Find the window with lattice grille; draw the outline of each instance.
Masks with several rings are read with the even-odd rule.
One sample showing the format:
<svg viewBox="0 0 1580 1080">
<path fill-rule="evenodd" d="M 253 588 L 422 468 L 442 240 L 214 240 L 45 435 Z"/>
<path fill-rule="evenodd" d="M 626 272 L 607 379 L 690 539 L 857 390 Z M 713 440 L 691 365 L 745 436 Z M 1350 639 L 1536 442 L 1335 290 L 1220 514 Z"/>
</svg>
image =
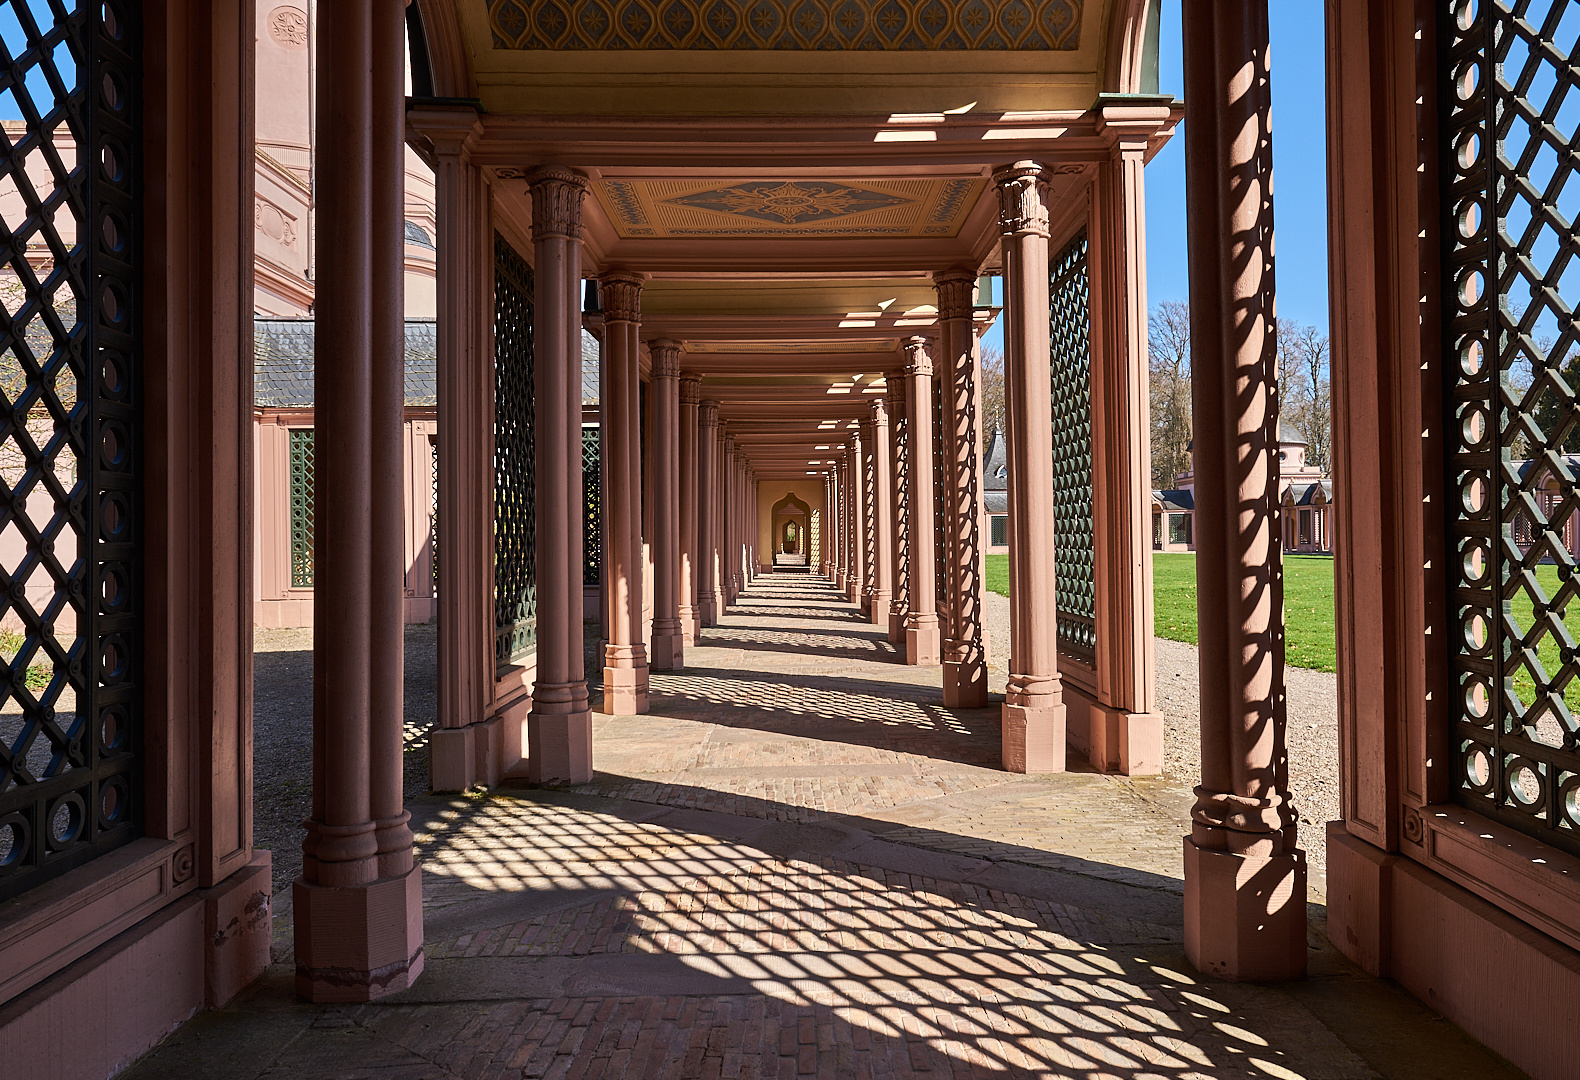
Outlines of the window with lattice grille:
<svg viewBox="0 0 1580 1080">
<path fill-rule="evenodd" d="M 995 515 L 990 518 L 990 545 L 997 547 L 1007 546 L 1007 515 Z"/>
<path fill-rule="evenodd" d="M 1580 725 L 1580 655 L 1568 614 L 1580 593 L 1572 526 L 1580 507 L 1580 407 L 1580 337 L 1573 312 L 1580 290 L 1579 182 L 1580 74 L 1571 51 L 1580 33 L 1580 10 L 1569 0 L 1441 0 L 1445 324 L 1451 596 L 1457 798 L 1467 806 L 1547 841 L 1580 853 Z"/>
<path fill-rule="evenodd" d="M 536 606 L 534 416 L 533 278 L 532 269 L 501 235 L 495 233 L 495 501 L 494 524 L 495 556 L 495 668 L 507 669 L 536 645 Z"/>
<path fill-rule="evenodd" d="M 1057 629 L 1059 649 L 1091 662 L 1095 655 L 1095 600 L 1091 423 L 1089 289 L 1087 260 L 1088 240 L 1084 229 L 1052 258 L 1050 270 L 1050 370 L 1051 374 L 1056 566 Z"/>
<path fill-rule="evenodd" d="M 142 814 L 140 782 L 141 492 L 140 129 L 140 5 L 110 1 L 83 5 L 10 3 L 0 19 L 0 96 L 19 119 L 0 132 L 8 198 L 1 225 L 6 242 L 0 263 L 0 533 L 0 626 L 9 632 L 0 648 L 0 902 L 137 837 Z"/>
<path fill-rule="evenodd" d="M 291 557 L 291 583 L 293 588 L 312 588 L 314 584 L 314 527 L 315 509 L 314 470 L 314 429 L 291 429 L 288 438 Z"/>
</svg>

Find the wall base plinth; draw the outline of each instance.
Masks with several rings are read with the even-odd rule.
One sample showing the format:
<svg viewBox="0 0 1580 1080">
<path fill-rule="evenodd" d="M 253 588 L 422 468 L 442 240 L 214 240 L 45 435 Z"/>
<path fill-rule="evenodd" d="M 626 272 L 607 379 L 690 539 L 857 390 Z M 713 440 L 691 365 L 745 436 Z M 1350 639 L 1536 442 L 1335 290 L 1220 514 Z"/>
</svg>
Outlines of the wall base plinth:
<svg viewBox="0 0 1580 1080">
<path fill-rule="evenodd" d="M 945 707 L 965 709 L 986 707 L 989 703 L 986 665 L 982 658 L 971 660 L 959 661 L 947 660 L 943 661 L 943 702 Z"/>
<path fill-rule="evenodd" d="M 1267 857 L 1201 848 L 1188 836 L 1184 841 L 1185 902 L 1184 936 L 1186 957 L 1202 974 L 1233 981 L 1273 981 L 1304 977 L 1307 965 L 1306 913 L 1307 875 L 1305 852 L 1297 850 Z"/>
<path fill-rule="evenodd" d="M 603 678 L 603 698 L 599 711 L 611 715 L 633 715 L 646 713 L 649 707 L 648 666 L 644 664 L 639 667 L 605 667 Z"/>
<path fill-rule="evenodd" d="M 439 728 L 430 733 L 430 789 L 437 792 L 462 791 L 477 786 L 491 787 L 496 785 L 503 774 L 503 726 L 497 716 L 483 722 L 456 728 Z"/>
<path fill-rule="evenodd" d="M 0 1045 L 5 1046 L 7 1076 L 63 1080 L 100 1080 L 121 1070 L 201 1009 L 222 1007 L 267 969 L 272 932 L 271 853 L 262 850 L 244 867 L 212 887 L 186 893 L 0 1007 Z"/>
<path fill-rule="evenodd" d="M 1098 772 L 1130 775 L 1154 775 L 1162 772 L 1163 756 L 1164 719 L 1161 714 L 1129 712 L 1102 704 L 1066 679 L 1064 683 L 1064 701 L 1068 709 L 1068 734 L 1070 745 L 1079 751 Z"/>
<path fill-rule="evenodd" d="M 378 879 L 364 886 L 334 887 L 311 884 L 299 876 L 293 884 L 297 995 L 311 1002 L 367 1002 L 404 990 L 413 985 L 423 969 L 423 928 L 420 867 L 414 867 L 402 876 Z"/>
<path fill-rule="evenodd" d="M 1531 1003 L 1580 1001 L 1580 954 L 1408 857 L 1388 854 L 1348 832 L 1340 821 L 1328 824 L 1328 935 L 1334 946 L 1371 974 L 1391 978 L 1480 1042 L 1538 1080 L 1556 1080 L 1573 1076 L 1574 1063 L 1580 1060 L 1580 1024 L 1555 1022 L 1553 1011 Z"/>
<path fill-rule="evenodd" d="M 533 783 L 586 783 L 592 779 L 592 727 L 590 710 L 585 709 L 572 713 L 531 713 L 528 720 L 528 734 L 527 779 Z"/>
<path fill-rule="evenodd" d="M 942 643 L 940 631 L 935 621 L 932 625 L 910 626 L 905 628 L 906 662 L 912 666 L 938 666 L 941 662 L 941 653 Z"/>
<path fill-rule="evenodd" d="M 1002 708 L 1001 761 L 1006 771 L 1026 773 L 1063 772 L 1066 767 L 1066 710 L 1065 705 L 1029 706 L 1006 703 Z"/>
</svg>

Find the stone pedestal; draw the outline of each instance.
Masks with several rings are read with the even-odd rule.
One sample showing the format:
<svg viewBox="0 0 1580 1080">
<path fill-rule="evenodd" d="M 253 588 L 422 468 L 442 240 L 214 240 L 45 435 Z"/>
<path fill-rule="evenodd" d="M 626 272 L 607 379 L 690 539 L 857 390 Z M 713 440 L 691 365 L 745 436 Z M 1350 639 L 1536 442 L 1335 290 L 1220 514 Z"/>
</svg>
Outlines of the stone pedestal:
<svg viewBox="0 0 1580 1080">
<path fill-rule="evenodd" d="M 296 988 L 298 995 L 315 1002 L 367 1002 L 410 988 L 421 973 L 424 965 L 421 881 L 420 869 L 415 867 L 401 876 L 378 879 L 355 890 L 315 885 L 298 878 L 293 887 L 293 915 L 299 927 L 304 921 L 322 931 L 296 940 Z"/>
<path fill-rule="evenodd" d="M 1225 979 L 1257 981 L 1281 980 L 1304 977 L 1307 965 L 1306 916 L 1307 869 L 1304 851 L 1297 850 L 1268 857 L 1204 849 L 1187 836 L 1184 842 L 1185 896 L 1185 950 L 1192 963 L 1205 975 Z"/>
</svg>

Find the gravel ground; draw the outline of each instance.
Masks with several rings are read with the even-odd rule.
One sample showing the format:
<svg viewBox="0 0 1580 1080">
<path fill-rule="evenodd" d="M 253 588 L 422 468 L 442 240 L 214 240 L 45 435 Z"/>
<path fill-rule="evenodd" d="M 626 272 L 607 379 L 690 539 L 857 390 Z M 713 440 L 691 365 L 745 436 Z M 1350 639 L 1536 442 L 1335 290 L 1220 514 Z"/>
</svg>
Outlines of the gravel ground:
<svg viewBox="0 0 1580 1080">
<path fill-rule="evenodd" d="M 1325 879 L 1325 823 L 1339 818 L 1336 675 L 1290 666 L 1286 670 L 1288 728 L 1287 737 L 1292 796 L 1299 818 L 1301 846 L 1306 849 L 1314 884 Z M 1166 715 L 1164 776 L 1192 788 L 1200 781 L 1199 660 L 1196 646 L 1154 637 L 1155 679 L 1158 708 Z M 1002 693 L 1010 638 L 1008 598 L 991 592 L 985 594 L 984 624 L 988 637 L 992 689 Z"/>
<path fill-rule="evenodd" d="M 289 896 L 291 883 L 300 872 L 302 824 L 309 814 L 311 803 L 312 709 L 313 699 L 312 628 L 255 631 L 254 684 L 254 845 L 272 851 L 274 896 L 278 899 Z M 405 645 L 405 794 L 408 800 L 427 791 L 426 732 L 436 713 L 437 669 L 436 624 L 413 624 L 406 626 Z"/>
</svg>

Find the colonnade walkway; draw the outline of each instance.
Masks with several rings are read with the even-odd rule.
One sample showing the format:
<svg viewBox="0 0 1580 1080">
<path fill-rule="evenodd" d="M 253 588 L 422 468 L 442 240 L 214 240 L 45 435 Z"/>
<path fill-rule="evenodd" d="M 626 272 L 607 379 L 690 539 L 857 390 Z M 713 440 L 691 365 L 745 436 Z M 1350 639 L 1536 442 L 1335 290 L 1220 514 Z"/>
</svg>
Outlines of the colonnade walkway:
<svg viewBox="0 0 1580 1080">
<path fill-rule="evenodd" d="M 1028 778 L 998 770 L 998 708 L 953 712 L 938 706 L 937 669 L 906 667 L 886 639 L 816 575 L 760 576 L 687 656 L 683 672 L 653 674 L 651 714 L 598 719 L 594 782 L 574 789 L 508 789 L 472 796 L 419 798 L 411 804 L 424 878 L 426 968 L 415 988 L 368 1005 L 309 1005 L 293 996 L 290 915 L 276 916 L 276 962 L 266 978 L 226 1009 L 200 1016 L 124 1075 L 131 1078 L 530 1077 L 901 1077 L 1049 1076 L 1135 1080 L 1238 1077 L 1496 1079 L 1522 1076 L 1394 986 L 1362 975 L 1326 943 L 1320 906 L 1312 906 L 1311 979 L 1277 986 L 1222 983 L 1195 974 L 1183 959 L 1181 841 L 1191 793 L 1166 778 L 1124 778 L 1079 771 Z"/>
</svg>

